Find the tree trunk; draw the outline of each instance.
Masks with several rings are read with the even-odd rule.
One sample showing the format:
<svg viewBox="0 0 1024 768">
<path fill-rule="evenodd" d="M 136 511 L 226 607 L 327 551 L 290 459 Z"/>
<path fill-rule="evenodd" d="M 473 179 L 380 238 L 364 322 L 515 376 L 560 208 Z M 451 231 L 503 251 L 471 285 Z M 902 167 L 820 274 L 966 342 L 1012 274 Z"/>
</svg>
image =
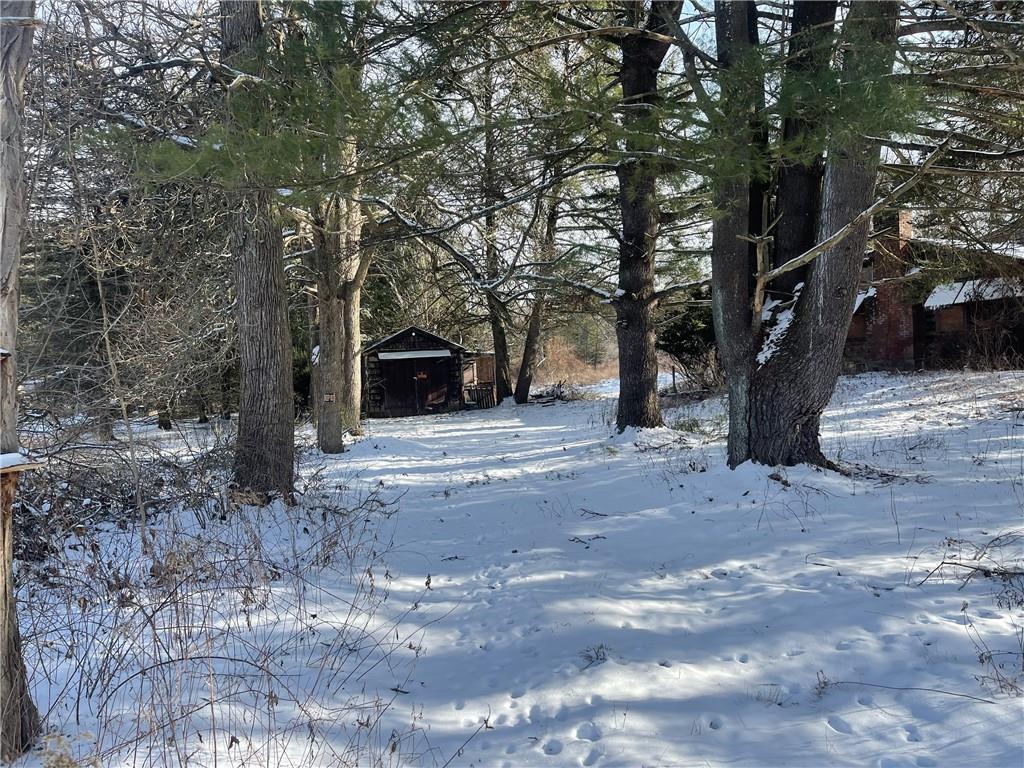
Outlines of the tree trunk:
<svg viewBox="0 0 1024 768">
<path fill-rule="evenodd" d="M 345 325 L 337 273 L 339 257 L 330 244 L 336 238 L 329 234 L 325 236 L 317 236 L 317 248 L 321 250 L 318 281 L 319 349 L 317 371 L 319 397 L 317 427 L 317 443 L 320 450 L 328 455 L 344 452 L 344 428 L 342 416 L 344 371 L 345 365 Z"/>
<path fill-rule="evenodd" d="M 361 356 L 361 282 L 348 281 L 343 289 L 342 312 L 344 347 L 344 364 L 340 387 L 343 397 L 341 416 L 343 428 L 355 435 L 361 434 L 361 401 L 362 379 Z"/>
<path fill-rule="evenodd" d="M 290 329 L 283 267 L 284 257 L 281 229 L 268 194 L 259 191 L 249 195 L 242 203 L 243 209 L 235 224 L 233 251 L 236 256 L 236 295 L 239 343 L 240 379 L 238 430 L 234 464 L 234 479 L 239 486 L 261 492 L 277 491 L 287 498 L 291 497 L 294 482 L 294 407 Z"/>
<path fill-rule="evenodd" d="M 278 491 L 287 499 L 291 499 L 294 477 L 294 408 L 290 330 L 283 264 L 283 243 L 280 226 L 268 191 L 247 193 L 238 200 L 239 211 L 232 234 L 232 250 L 236 263 L 236 306 L 239 342 L 240 385 L 238 427 L 234 464 L 234 479 L 238 486 L 261 492 Z M 235 0 L 221 0 L 222 58 L 229 63 L 246 54 L 262 36 L 262 4 Z"/>
<path fill-rule="evenodd" d="M 778 218 L 773 234 L 772 266 L 777 267 L 814 246 L 817 232 L 823 162 L 822 154 L 804 159 L 782 159 L 778 171 L 775 206 Z M 832 50 L 832 39 L 837 4 L 836 0 L 799 0 L 794 4 L 786 69 L 782 85 L 784 91 L 794 91 L 793 76 L 802 79 L 827 71 Z M 804 108 L 783 121 L 783 142 L 789 147 L 799 147 L 817 127 L 816 121 L 806 116 L 814 114 L 814 104 L 800 104 Z M 792 297 L 797 284 L 805 280 L 805 270 L 796 269 L 773 281 L 772 289 L 784 300 Z"/>
<path fill-rule="evenodd" d="M 727 452 L 729 466 L 734 467 L 748 459 L 749 433 L 749 409 L 748 394 L 754 344 L 751 328 L 751 268 L 748 243 L 739 238 L 749 235 L 750 197 L 750 172 L 741 164 L 739 171 L 717 183 L 715 194 L 715 206 L 720 214 L 713 220 L 712 239 L 712 306 L 715 335 L 728 387 L 729 429 Z M 751 46 L 748 17 L 751 4 L 747 2 L 717 2 L 715 6 L 715 26 L 718 58 L 724 71 L 721 103 L 725 115 L 741 136 L 733 140 L 736 147 L 752 146 L 752 131 L 748 119 L 752 105 L 759 98 L 754 90 L 758 85 L 732 79 L 730 71 L 736 60 L 742 58 Z"/>
<path fill-rule="evenodd" d="M 514 393 L 515 403 L 522 404 L 528 402 L 532 383 L 539 361 L 543 320 L 546 307 L 546 292 L 538 289 L 531 311 L 524 347 L 523 355 Z M 541 276 L 548 276 L 555 258 L 555 245 L 557 233 L 559 214 L 558 208 L 562 186 L 558 184 L 549 191 L 549 201 L 546 212 L 543 245 L 544 264 L 540 267 Z"/>
<path fill-rule="evenodd" d="M 307 317 L 310 345 L 310 357 L 309 361 L 310 369 L 309 396 L 311 420 L 315 427 L 318 423 L 320 404 L 320 395 L 319 352 L 318 307 L 318 298 L 310 292 L 307 296 Z"/>
<path fill-rule="evenodd" d="M 658 122 L 655 111 L 658 98 L 658 73 L 669 46 L 668 42 L 642 37 L 631 37 L 621 43 L 622 65 L 620 70 L 626 157 L 617 167 L 618 199 L 622 223 L 622 232 L 619 245 L 618 294 L 615 302 L 620 384 L 617 419 L 619 432 L 629 427 L 653 427 L 662 425 L 657 387 L 656 329 L 654 319 L 657 302 L 654 296 L 655 258 L 660 216 L 656 188 L 659 172 L 656 163 L 648 158 L 658 150 Z M 668 34 L 665 17 L 678 18 L 682 3 L 667 2 L 652 6 L 645 27 L 649 31 Z"/>
<path fill-rule="evenodd" d="M 518 375 L 514 393 L 514 399 L 517 404 L 528 403 L 533 379 L 538 364 L 541 342 L 541 332 L 545 300 L 542 293 L 538 293 L 531 308 L 531 312 L 524 347 L 522 361 Z"/>
<path fill-rule="evenodd" d="M 512 395 L 510 356 L 504 317 L 505 309 L 500 299 L 492 292 L 488 291 L 486 295 L 489 322 L 491 327 L 495 365 L 496 402 L 500 403 L 503 399 Z"/>
<path fill-rule="evenodd" d="M 489 63 L 484 70 L 483 97 L 484 141 L 482 191 L 484 207 L 489 208 L 499 200 L 497 169 L 497 137 L 493 119 L 495 85 L 493 68 Z M 513 393 L 510 358 L 505 319 L 507 312 L 499 296 L 493 290 L 485 290 L 486 303 L 493 344 L 495 372 L 496 400 L 499 404 Z M 495 212 L 489 210 L 484 219 L 484 257 L 487 279 L 492 280 L 499 278 L 501 267 L 497 242 L 497 218 Z"/>
<path fill-rule="evenodd" d="M 716 202 L 724 214 L 714 222 L 713 283 L 716 331 L 728 377 L 730 397 L 729 465 L 734 467 L 747 459 L 770 465 L 806 462 L 829 465 L 819 447 L 819 419 L 831 397 L 838 377 L 869 230 L 868 222 L 810 263 L 788 330 L 774 335 L 774 351 L 769 353 L 754 335 L 749 290 L 746 246 L 737 245 L 737 236 L 744 231 L 744 180 L 740 177 L 719 185 Z M 879 156 L 878 147 L 859 138 L 829 145 L 816 240 L 820 242 L 845 226 L 872 203 Z M 897 7 L 896 2 L 855 3 L 843 24 L 846 46 L 843 63 L 844 80 L 852 81 L 881 77 L 891 70 L 896 41 Z M 737 34 L 747 4 L 722 3 L 716 6 L 716 30 L 719 41 L 719 59 L 726 68 L 740 50 Z M 858 55 L 858 40 L 888 49 L 888 58 Z M 723 90 L 723 101 L 742 111 L 743 96 Z M 759 346 L 763 353 L 754 357 Z"/>
<path fill-rule="evenodd" d="M 23 143 L 24 83 L 31 52 L 36 4 L 30 0 L 5 0 L 0 25 L 0 349 L 0 453 L 21 452 L 17 429 L 17 391 L 15 350 L 17 338 L 21 241 L 26 205 L 23 172 Z M 0 760 L 12 761 L 27 750 L 39 729 L 39 715 L 29 693 L 27 674 L 22 653 L 13 578 L 13 504 L 19 473 L 11 472 L 0 477 Z"/>
</svg>

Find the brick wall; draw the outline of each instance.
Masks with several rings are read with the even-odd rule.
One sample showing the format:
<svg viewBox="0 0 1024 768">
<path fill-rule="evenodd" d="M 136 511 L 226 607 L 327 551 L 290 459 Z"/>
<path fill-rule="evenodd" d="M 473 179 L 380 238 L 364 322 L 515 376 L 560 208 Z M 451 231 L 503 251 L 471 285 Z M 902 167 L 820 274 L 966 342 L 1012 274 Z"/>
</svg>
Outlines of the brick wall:
<svg viewBox="0 0 1024 768">
<path fill-rule="evenodd" d="M 912 307 L 903 297 L 903 282 L 883 282 L 888 278 L 897 278 L 905 275 L 909 267 L 909 242 L 912 232 L 909 212 L 901 210 L 888 224 L 892 231 L 876 240 L 873 261 L 874 267 L 873 274 L 876 290 L 872 315 L 868 324 L 863 355 L 866 362 L 874 368 L 914 368 L 914 320 Z"/>
</svg>

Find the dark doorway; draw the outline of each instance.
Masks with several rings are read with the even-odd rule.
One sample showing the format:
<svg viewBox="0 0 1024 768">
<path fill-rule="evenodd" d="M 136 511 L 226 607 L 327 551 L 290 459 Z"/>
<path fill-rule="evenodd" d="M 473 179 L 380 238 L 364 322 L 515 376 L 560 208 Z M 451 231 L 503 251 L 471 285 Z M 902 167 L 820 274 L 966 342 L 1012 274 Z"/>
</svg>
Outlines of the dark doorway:
<svg viewBox="0 0 1024 768">
<path fill-rule="evenodd" d="M 451 373 L 451 357 L 436 358 L 418 358 L 381 361 L 385 392 L 385 412 L 390 416 L 409 416 L 448 411 L 448 390 Z"/>
</svg>

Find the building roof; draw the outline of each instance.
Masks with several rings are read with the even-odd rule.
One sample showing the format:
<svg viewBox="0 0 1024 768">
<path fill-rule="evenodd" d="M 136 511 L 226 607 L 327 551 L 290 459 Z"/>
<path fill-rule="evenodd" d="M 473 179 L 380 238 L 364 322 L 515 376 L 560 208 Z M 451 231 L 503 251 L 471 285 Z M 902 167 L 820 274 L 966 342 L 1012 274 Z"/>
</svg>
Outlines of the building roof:
<svg viewBox="0 0 1024 768">
<path fill-rule="evenodd" d="M 441 344 L 454 348 L 465 351 L 465 347 L 455 342 L 425 330 L 417 326 L 411 325 L 384 338 L 364 348 L 363 352 L 367 353 L 382 346 L 391 341 L 408 333 L 415 333 L 429 338 L 435 340 Z"/>
<path fill-rule="evenodd" d="M 948 306 L 973 302 L 994 300 L 1018 297 L 1024 297 L 1024 282 L 999 278 L 969 280 L 942 284 L 933 290 L 924 303 L 925 309 L 936 309 Z"/>
</svg>

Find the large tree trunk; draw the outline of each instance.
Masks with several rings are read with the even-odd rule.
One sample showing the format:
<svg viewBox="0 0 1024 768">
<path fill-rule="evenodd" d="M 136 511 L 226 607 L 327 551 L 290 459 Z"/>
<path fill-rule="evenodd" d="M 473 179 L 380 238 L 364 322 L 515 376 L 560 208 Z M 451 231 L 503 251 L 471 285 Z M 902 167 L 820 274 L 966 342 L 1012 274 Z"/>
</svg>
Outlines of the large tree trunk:
<svg viewBox="0 0 1024 768">
<path fill-rule="evenodd" d="M 333 197 L 325 205 L 315 224 L 320 340 L 318 373 L 320 394 L 319 414 L 317 424 L 318 446 L 324 453 L 339 453 L 344 450 L 343 439 L 346 432 L 358 435 L 361 430 L 361 401 L 362 383 L 361 360 L 361 290 L 369 270 L 372 254 L 361 245 L 362 229 L 362 210 L 357 200 Z"/>
<path fill-rule="evenodd" d="M 759 324 L 752 322 L 748 278 L 749 270 L 744 271 L 736 236 L 744 232 L 743 178 L 719 185 L 718 204 L 725 213 L 714 224 L 713 284 L 716 328 L 729 381 L 730 405 L 729 466 L 734 466 L 749 459 L 759 463 L 790 465 L 803 462 L 828 464 L 819 447 L 819 420 L 835 388 L 870 227 L 867 222 L 812 261 L 806 272 L 805 285 L 794 308 L 792 321 L 784 332 L 775 331 L 771 345 L 753 335 Z M 820 242 L 845 226 L 872 203 L 879 156 L 878 147 L 860 138 L 829 145 L 816 240 Z M 891 70 L 896 39 L 897 3 L 887 2 L 854 4 L 844 23 L 844 80 L 882 77 Z M 747 5 L 724 3 L 716 6 L 720 60 L 727 67 L 742 48 L 737 33 Z M 889 50 L 888 58 L 859 55 L 858 46 L 863 42 Z M 732 97 L 741 108 L 743 99 L 722 90 L 726 103 Z M 791 204 L 789 195 L 778 204 Z"/>
<path fill-rule="evenodd" d="M 749 389 L 753 367 L 753 353 L 756 339 L 752 336 L 751 289 L 752 265 L 749 243 L 739 238 L 751 235 L 752 188 L 749 163 L 744 163 L 731 175 L 718 181 L 715 193 L 715 206 L 719 213 L 713 222 L 712 277 L 712 306 L 715 334 L 728 388 L 729 430 L 727 451 L 729 465 L 734 467 L 749 458 Z M 717 55 L 723 71 L 721 104 L 731 130 L 737 135 L 730 137 L 735 151 L 745 151 L 754 146 L 755 129 L 750 122 L 750 116 L 763 98 L 763 84 L 756 78 L 745 80 L 732 75 L 733 64 L 748 55 L 753 44 L 751 33 L 754 8 L 751 2 L 717 2 L 715 8 Z"/>
<path fill-rule="evenodd" d="M 815 244 L 820 203 L 820 190 L 823 168 L 823 157 L 820 153 L 812 156 L 802 155 L 795 159 L 783 158 L 778 169 L 775 209 L 778 219 L 773 232 L 772 266 L 777 267 L 807 250 Z M 836 0 L 800 0 L 794 4 L 783 89 L 788 93 L 797 90 L 794 80 L 803 81 L 827 70 L 832 51 L 832 38 L 837 4 Z M 800 103 L 802 109 L 784 119 L 782 137 L 787 146 L 800 147 L 817 127 L 816 121 L 807 116 L 814 114 L 814 105 Z M 772 290 L 783 300 L 792 297 L 797 284 L 805 280 L 805 270 L 796 269 L 773 281 Z"/>
<path fill-rule="evenodd" d="M 36 6 L 33 1 L 5 0 L 0 23 L 0 345 L 3 351 L 0 355 L 0 454 L 21 452 L 17 431 L 17 392 L 15 350 L 17 337 L 19 289 L 18 273 L 21 254 L 21 238 L 26 206 L 23 172 L 23 147 L 22 118 L 25 104 L 24 83 L 31 50 Z M 22 654 L 13 578 L 13 504 L 19 473 L 11 472 L 0 477 L 0 760 L 11 761 L 27 750 L 39 729 L 39 715 L 29 693 L 26 668 Z"/>
<path fill-rule="evenodd" d="M 290 331 L 285 280 L 283 268 L 284 256 L 281 228 L 267 192 L 249 194 L 242 203 L 243 209 L 235 223 L 232 248 L 236 258 L 236 297 L 239 341 L 240 379 L 238 430 L 234 461 L 234 478 L 239 487 L 262 492 L 276 491 L 290 499 L 294 482 L 294 406 Z"/>
<path fill-rule="evenodd" d="M 618 295 L 615 301 L 620 385 L 616 427 L 621 431 L 629 427 L 654 427 L 662 424 L 657 389 L 656 329 L 654 319 L 657 302 L 654 295 L 655 257 L 660 215 L 656 189 L 659 173 L 657 161 L 649 157 L 658 151 L 656 109 L 658 97 L 658 73 L 670 45 L 662 40 L 636 36 L 622 41 L 622 65 L 620 70 L 626 157 L 617 168 L 622 232 L 619 247 Z M 678 19 L 682 3 L 666 2 L 651 8 L 645 27 L 650 31 L 668 35 L 666 18 Z"/>
<path fill-rule="evenodd" d="M 341 258 L 338 252 L 340 235 L 329 231 L 329 223 L 337 219 L 328 216 L 323 226 L 326 231 L 315 232 L 318 265 L 318 286 L 319 348 L 317 371 L 319 397 L 317 427 L 317 445 L 322 452 L 332 454 L 344 452 L 343 438 L 345 430 L 342 417 L 343 393 L 341 392 L 345 365 L 345 328 L 338 269 Z M 338 205 L 341 201 L 335 200 L 328 205 Z"/>
<path fill-rule="evenodd" d="M 234 479 L 238 486 L 261 492 L 277 491 L 287 498 L 292 496 L 294 476 L 294 408 L 290 329 L 283 266 L 283 242 L 280 228 L 269 193 L 262 191 L 239 196 L 239 209 L 232 234 L 232 251 L 235 259 L 236 305 L 239 342 L 240 385 L 238 427 L 234 464 Z M 262 36 L 262 4 L 240 0 L 221 0 L 222 58 L 229 63 L 246 54 Z"/>
</svg>

